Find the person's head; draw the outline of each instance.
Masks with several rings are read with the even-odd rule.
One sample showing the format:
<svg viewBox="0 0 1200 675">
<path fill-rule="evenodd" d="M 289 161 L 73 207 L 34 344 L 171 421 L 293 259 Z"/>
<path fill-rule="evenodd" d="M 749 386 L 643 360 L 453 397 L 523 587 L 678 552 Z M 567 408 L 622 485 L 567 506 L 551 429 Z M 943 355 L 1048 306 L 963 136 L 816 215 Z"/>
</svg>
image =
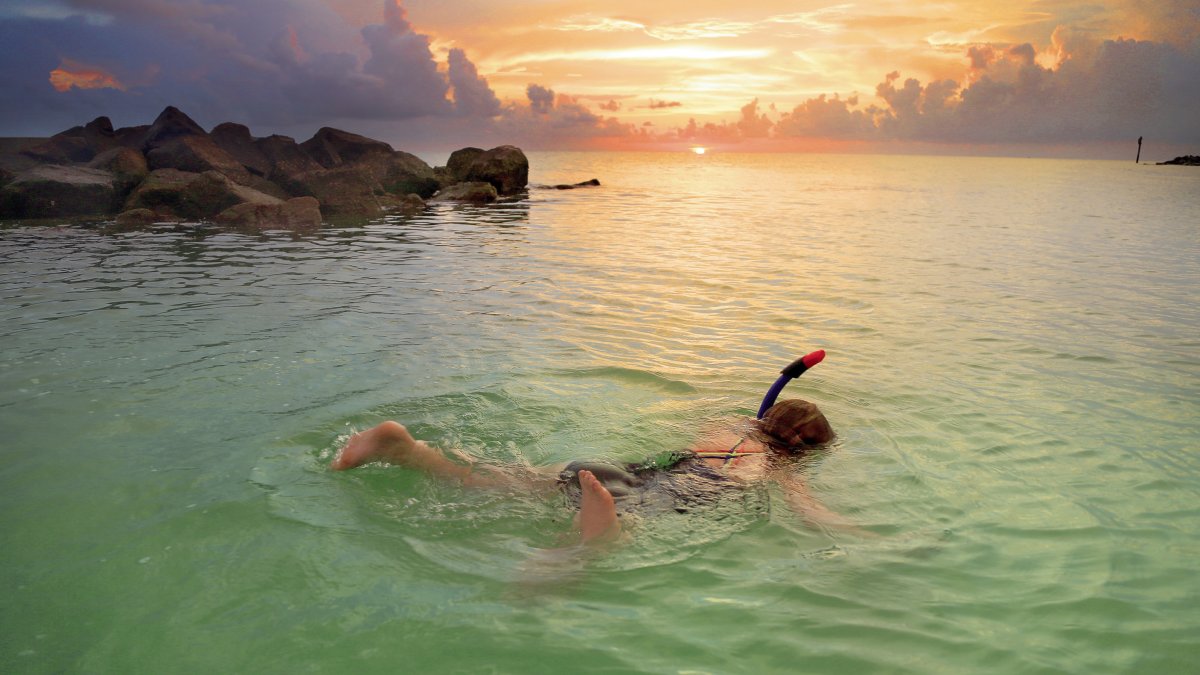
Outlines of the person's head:
<svg viewBox="0 0 1200 675">
<path fill-rule="evenodd" d="M 773 441 L 790 449 L 802 449 L 806 446 L 820 445 L 831 441 L 835 435 L 828 421 L 815 404 L 799 399 L 791 399 L 776 403 L 758 420 L 759 428 Z"/>
</svg>

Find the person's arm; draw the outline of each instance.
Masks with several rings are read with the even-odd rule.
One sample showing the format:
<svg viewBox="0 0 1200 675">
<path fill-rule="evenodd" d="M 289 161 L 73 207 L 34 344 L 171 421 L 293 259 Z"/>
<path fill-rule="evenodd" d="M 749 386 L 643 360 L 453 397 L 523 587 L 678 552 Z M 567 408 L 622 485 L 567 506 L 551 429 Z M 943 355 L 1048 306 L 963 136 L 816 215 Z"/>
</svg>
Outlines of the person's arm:
<svg viewBox="0 0 1200 675">
<path fill-rule="evenodd" d="M 863 536 L 874 536 L 869 532 L 862 529 L 844 516 L 829 509 L 812 494 L 802 476 L 782 469 L 772 473 L 771 477 L 779 484 L 790 508 L 807 526 L 824 531 L 836 530 Z"/>
</svg>

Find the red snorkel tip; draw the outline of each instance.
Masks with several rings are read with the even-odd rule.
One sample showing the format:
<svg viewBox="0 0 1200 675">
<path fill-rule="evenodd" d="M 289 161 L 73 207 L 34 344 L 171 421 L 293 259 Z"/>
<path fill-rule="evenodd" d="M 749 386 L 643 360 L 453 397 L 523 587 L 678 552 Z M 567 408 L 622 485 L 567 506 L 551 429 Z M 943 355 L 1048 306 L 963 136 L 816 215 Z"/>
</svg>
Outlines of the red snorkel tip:
<svg viewBox="0 0 1200 675">
<path fill-rule="evenodd" d="M 794 361 L 779 372 L 788 378 L 797 378 L 810 368 L 821 362 L 825 356 L 825 350 L 817 350 L 806 355 Z"/>
<path fill-rule="evenodd" d="M 757 414 L 757 419 L 762 419 L 767 411 L 775 402 L 779 394 L 789 381 L 800 376 L 810 368 L 821 362 L 825 356 L 825 350 L 816 350 L 796 360 L 780 371 L 780 376 L 770 388 L 764 397 Z"/>
</svg>

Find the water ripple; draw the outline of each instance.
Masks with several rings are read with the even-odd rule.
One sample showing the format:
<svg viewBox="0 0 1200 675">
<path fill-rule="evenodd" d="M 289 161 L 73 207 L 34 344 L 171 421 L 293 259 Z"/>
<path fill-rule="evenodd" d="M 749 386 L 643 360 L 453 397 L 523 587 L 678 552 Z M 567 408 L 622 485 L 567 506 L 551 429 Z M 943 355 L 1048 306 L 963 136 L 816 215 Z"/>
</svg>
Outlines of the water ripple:
<svg viewBox="0 0 1200 675">
<path fill-rule="evenodd" d="M 454 205 L 301 235 L 273 232 L 253 237 L 195 225 L 113 233 L 100 228 L 10 227 L 0 230 L 0 417 L 6 440 L 0 495 L 8 519 L 0 560 L 11 581 L 9 646 L 60 634 L 63 657 L 40 670 L 110 670 L 135 658 L 217 671 L 276 670 L 314 663 L 331 669 L 534 670 L 653 672 L 862 672 L 1185 672 L 1194 656 L 1200 528 L 1198 325 L 1193 296 L 1200 283 L 1196 178 L 1118 163 L 903 157 L 617 155 L 588 153 L 535 155 L 535 182 L 560 183 L 598 175 L 603 188 L 544 192 L 492 207 Z M 795 356 L 822 347 L 829 358 L 785 391 L 821 403 L 840 439 L 804 465 L 812 493 L 877 536 L 864 538 L 808 530 L 772 488 L 710 518 L 667 518 L 631 526 L 635 542 L 605 558 L 567 561 L 531 584 L 527 570 L 568 535 L 570 514 L 552 497 L 470 493 L 387 466 L 334 475 L 324 467 L 345 434 L 393 418 L 435 443 L 506 465 L 551 465 L 583 457 L 632 461 L 689 444 L 700 429 L 752 414 L 764 389 Z M 206 634 L 225 649 L 192 648 Z M 261 655 L 238 646 L 253 633 Z M 331 653 L 361 655 L 343 667 Z M 585 658 L 562 644 L 589 644 Z"/>
</svg>

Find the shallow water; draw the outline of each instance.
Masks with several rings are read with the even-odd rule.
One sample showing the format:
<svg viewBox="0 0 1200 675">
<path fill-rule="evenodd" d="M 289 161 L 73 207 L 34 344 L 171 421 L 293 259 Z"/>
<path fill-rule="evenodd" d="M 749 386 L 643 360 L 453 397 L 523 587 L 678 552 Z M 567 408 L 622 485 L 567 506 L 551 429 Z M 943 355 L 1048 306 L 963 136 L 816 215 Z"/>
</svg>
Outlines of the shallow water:
<svg viewBox="0 0 1200 675">
<path fill-rule="evenodd" d="M 0 230 L 0 672 L 1068 672 L 1191 672 L 1200 653 L 1200 457 L 1200 323 L 1194 305 L 1200 282 L 1200 173 L 1185 168 L 1052 160 L 846 156 L 533 153 L 531 180 L 548 184 L 600 178 L 603 188 L 531 191 L 527 200 L 487 207 L 437 205 L 424 214 L 300 236 L 277 232 L 255 237 L 190 226 L 112 233 L 97 228 L 21 227 Z M 784 392 L 820 402 L 841 438 L 804 468 L 821 501 L 874 533 L 872 537 L 807 530 L 768 486 L 706 512 L 631 522 L 626 546 L 596 557 L 560 552 L 571 516 L 554 496 L 469 491 L 381 465 L 335 474 L 323 468 L 345 434 L 393 418 L 418 435 L 489 461 L 545 465 L 588 456 L 627 460 L 686 445 L 700 429 L 752 413 L 780 367 L 816 347 L 830 356 Z"/>
</svg>

